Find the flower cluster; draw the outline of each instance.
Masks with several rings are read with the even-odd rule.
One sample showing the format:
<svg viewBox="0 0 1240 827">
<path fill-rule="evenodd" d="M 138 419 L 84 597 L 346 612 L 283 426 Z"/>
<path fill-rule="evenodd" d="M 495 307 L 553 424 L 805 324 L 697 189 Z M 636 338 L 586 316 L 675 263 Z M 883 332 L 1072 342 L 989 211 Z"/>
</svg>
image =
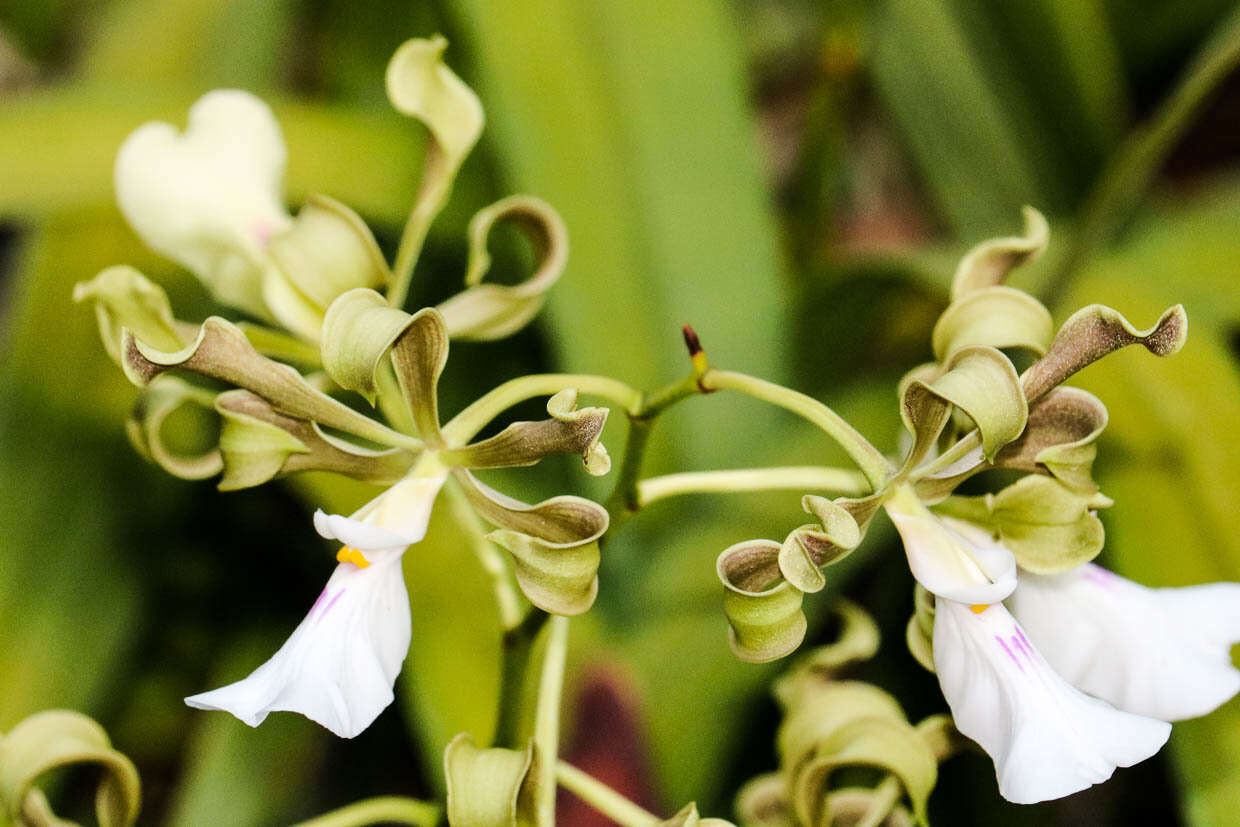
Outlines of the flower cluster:
<svg viewBox="0 0 1240 827">
<path fill-rule="evenodd" d="M 1150 330 L 1138 331 L 1114 310 L 1098 305 L 1083 308 L 1055 332 L 1050 315 L 1036 299 L 1002 283 L 1011 269 L 1041 253 L 1047 238 L 1046 221 L 1028 209 L 1024 236 L 987 241 L 966 254 L 954 277 L 951 302 L 933 330 L 935 361 L 912 370 L 900 384 L 901 410 L 910 448 L 866 497 L 829 500 L 807 495 L 804 505 L 821 523 L 797 528 L 783 543 L 752 541 L 731 547 L 718 558 L 735 649 L 745 659 L 769 661 L 794 649 L 805 633 L 801 596 L 826 584 L 821 569 L 855 549 L 876 511 L 883 508 L 896 526 L 918 589 L 917 610 L 908 627 L 909 650 L 937 676 L 957 727 L 993 758 L 1002 796 L 1020 804 L 1059 798 L 1110 778 L 1114 770 L 1151 757 L 1168 740 L 1169 722 L 1208 713 L 1240 690 L 1240 672 L 1231 665 L 1230 646 L 1240 640 L 1240 584 L 1223 583 L 1179 589 L 1147 589 L 1091 563 L 1103 546 L 1103 527 L 1095 512 L 1110 505 L 1090 475 L 1097 441 L 1107 422 L 1106 408 L 1094 395 L 1060 384 L 1072 374 L 1116 349 L 1135 343 L 1162 357 L 1175 353 L 1184 341 L 1187 323 L 1182 307 L 1170 308 Z M 997 492 L 970 496 L 954 493 L 962 483 L 993 468 L 1025 474 Z M 1032 353 L 1035 361 L 1019 375 L 1010 355 Z"/>
</svg>

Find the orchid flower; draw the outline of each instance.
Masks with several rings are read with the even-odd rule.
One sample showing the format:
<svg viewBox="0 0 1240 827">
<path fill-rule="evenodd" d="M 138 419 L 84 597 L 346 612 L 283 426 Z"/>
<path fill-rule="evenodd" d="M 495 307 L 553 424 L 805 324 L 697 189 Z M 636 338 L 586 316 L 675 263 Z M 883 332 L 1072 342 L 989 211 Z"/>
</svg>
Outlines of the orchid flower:
<svg viewBox="0 0 1240 827">
<path fill-rule="evenodd" d="M 935 600 L 934 659 L 941 686 L 959 731 L 976 741 L 994 759 L 1001 795 L 1016 803 L 1030 803 L 1062 797 L 1108 779 L 1116 767 L 1129 766 L 1154 755 L 1170 736 L 1169 723 L 1118 710 L 1077 690 L 1056 673 L 1001 604 L 971 606 L 942 598 Z"/>
<path fill-rule="evenodd" d="M 1179 588 L 1152 589 L 1132 582 L 1090 562 L 1064 573 L 1053 575 L 1021 574 L 1019 586 L 1009 598 L 1010 608 L 1054 669 L 1078 688 L 1125 710 L 1171 722 L 1207 714 L 1240 691 L 1240 672 L 1231 663 L 1230 648 L 1240 640 L 1240 583 L 1216 583 Z"/>
<path fill-rule="evenodd" d="M 320 535 L 346 544 L 337 553 L 338 564 L 307 615 L 282 647 L 266 662 L 242 680 L 186 699 L 186 704 L 199 709 L 228 711 L 249 726 L 257 726 L 273 711 L 297 711 L 341 737 L 350 738 L 362 732 L 393 701 L 393 686 L 409 647 L 411 635 L 410 604 L 399 559 L 425 535 L 434 499 L 447 477 L 447 470 L 435 464 L 430 470 L 417 471 L 371 501 L 352 517 L 315 512 L 314 523 Z"/>
</svg>

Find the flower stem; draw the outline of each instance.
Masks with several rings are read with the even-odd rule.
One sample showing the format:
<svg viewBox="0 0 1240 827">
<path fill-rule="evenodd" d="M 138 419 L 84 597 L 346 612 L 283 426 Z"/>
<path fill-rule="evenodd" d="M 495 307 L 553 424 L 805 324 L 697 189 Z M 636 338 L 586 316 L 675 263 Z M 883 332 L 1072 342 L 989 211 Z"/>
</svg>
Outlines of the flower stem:
<svg viewBox="0 0 1240 827">
<path fill-rule="evenodd" d="M 859 496 L 869 492 L 869 487 L 864 475 L 850 469 L 810 466 L 765 468 L 688 472 L 677 473 L 640 480 L 637 485 L 637 505 L 642 507 L 661 499 L 679 495 L 698 493 L 733 493 L 764 490 L 829 490 L 844 496 Z"/>
<path fill-rule="evenodd" d="M 786 409 L 800 416 L 818 427 L 839 444 L 857 464 L 875 491 L 885 483 L 892 470 L 887 460 L 875 447 L 833 410 L 809 396 L 777 384 L 741 373 L 710 369 L 702 375 L 699 382 L 704 390 L 733 390 Z"/>
<path fill-rule="evenodd" d="M 660 822 L 659 818 L 586 773 L 566 762 L 560 760 L 555 766 L 555 777 L 561 785 L 597 811 L 611 819 L 623 827 L 649 827 Z"/>
<path fill-rule="evenodd" d="M 542 668 L 535 722 L 534 740 L 539 755 L 537 817 L 536 822 L 539 827 L 554 827 L 555 821 L 556 786 L 555 779 L 560 730 L 560 714 L 567 648 L 569 618 L 561 615 L 551 616 Z"/>
<path fill-rule="evenodd" d="M 539 608 L 532 608 L 522 621 L 503 635 L 501 686 L 495 741 L 497 745 L 515 746 L 522 740 L 520 722 L 526 675 L 535 641 L 540 631 L 551 615 Z"/>
<path fill-rule="evenodd" d="M 449 444 L 460 445 L 471 439 L 494 418 L 517 403 L 538 396 L 549 396 L 571 387 L 583 393 L 602 397 L 618 405 L 627 412 L 637 409 L 642 403 L 642 393 L 618 380 L 602 376 L 583 374 L 535 374 L 511 380 L 497 387 L 467 407 L 443 427 L 442 432 Z"/>
<path fill-rule="evenodd" d="M 355 827 L 383 823 L 414 825 L 418 827 L 434 827 L 439 822 L 440 810 L 437 806 L 411 798 L 392 796 L 382 796 L 359 801 L 299 823 L 296 827 Z"/>
</svg>

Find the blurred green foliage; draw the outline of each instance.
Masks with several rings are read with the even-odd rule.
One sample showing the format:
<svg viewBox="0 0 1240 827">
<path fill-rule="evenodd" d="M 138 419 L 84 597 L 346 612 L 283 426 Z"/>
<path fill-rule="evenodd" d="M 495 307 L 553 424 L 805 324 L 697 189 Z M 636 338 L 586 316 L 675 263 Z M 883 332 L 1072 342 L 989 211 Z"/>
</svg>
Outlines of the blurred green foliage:
<svg viewBox="0 0 1240 827">
<path fill-rule="evenodd" d="M 355 207 L 390 252 L 416 184 L 423 139 L 383 98 L 383 65 L 404 38 L 443 31 L 453 43 L 448 59 L 482 96 L 489 125 L 420 261 L 412 297 L 427 304 L 455 292 L 464 269 L 465 221 L 488 201 L 517 190 L 545 197 L 565 216 L 573 241 L 570 265 L 538 323 L 507 346 L 455 344 L 441 394 L 448 413 L 518 372 L 559 369 L 606 373 L 647 388 L 680 374 L 679 324 L 693 322 L 715 363 L 783 381 L 828 401 L 882 447 L 896 446 L 895 378 L 924 358 L 956 254 L 985 235 L 1016 230 L 1020 204 L 1034 203 L 1053 219 L 1052 254 L 1017 284 L 1040 290 L 1060 320 L 1085 301 L 1108 302 L 1140 324 L 1180 301 L 1193 321 L 1187 348 L 1165 363 L 1126 352 L 1081 377 L 1112 413 L 1097 469 L 1112 498 L 1106 560 L 1133 578 L 1158 585 L 1240 578 L 1240 537 L 1231 525 L 1240 483 L 1240 376 L 1237 371 L 1240 186 L 1230 62 L 1166 139 L 1171 158 L 1132 151 L 1201 50 L 1236 45 L 1232 5 L 1221 0 L 1033 0 L 1015 5 L 973 0 L 733 0 L 514 3 L 311 0 L 25 0 L 0 6 L 0 33 L 15 57 L 0 57 L 0 217 L 4 217 L 0 459 L 0 731 L 36 709 L 66 705 L 98 717 L 142 770 L 149 822 L 276 824 L 376 794 L 437 795 L 443 744 L 462 729 L 485 741 L 495 721 L 500 626 L 465 527 L 440 508 L 427 541 L 406 558 L 415 628 L 395 707 L 354 742 L 336 741 L 302 718 L 279 714 L 254 732 L 225 716 L 188 711 L 181 697 L 251 670 L 305 611 L 331 561 L 306 519 L 313 504 L 342 510 L 368 492 L 319 477 L 230 496 L 164 476 L 130 452 L 120 426 L 134 392 L 104 354 L 88 311 L 69 302 L 72 285 L 113 263 L 132 263 L 167 287 L 181 316 L 201 319 L 211 307 L 196 283 L 141 248 L 111 202 L 111 160 L 126 133 L 153 117 L 181 123 L 190 102 L 213 86 L 243 86 L 271 100 L 290 144 L 289 203 L 322 191 Z M 728 652 L 713 560 L 736 539 L 783 535 L 799 518 L 798 496 L 765 495 L 736 500 L 698 496 L 653 507 L 626 525 L 605 549 L 599 605 L 573 627 L 570 687 L 586 687 L 602 669 L 630 701 L 647 757 L 632 768 L 652 807 L 697 800 L 705 811 L 726 812 L 739 780 L 774 766 L 769 680 L 782 667 L 742 665 Z M 988 762 L 964 757 L 947 764 L 930 812 L 943 823 L 1117 823 L 1136 812 L 1195 825 L 1230 825 L 1240 804 L 1240 707 L 1234 702 L 1206 720 L 1177 727 L 1169 756 L 1067 801 L 1019 809 L 998 799 Z M 693 399 L 664 418 L 652 444 L 648 472 L 841 459 L 803 425 L 741 399 Z M 877 613 L 889 640 L 867 675 L 898 694 L 913 718 L 944 708 L 940 694 L 899 642 L 912 590 L 904 564 L 875 565 L 895 548 L 880 524 L 827 588 L 847 591 Z M 574 488 L 598 497 L 607 490 L 562 462 L 546 475 L 514 474 L 504 485 L 532 497 Z M 1107 200 L 1119 158 L 1139 167 L 1123 197 Z M 1107 219 L 1102 239 L 1079 229 L 1091 210 Z M 606 432 L 618 457 L 623 429 Z"/>
</svg>

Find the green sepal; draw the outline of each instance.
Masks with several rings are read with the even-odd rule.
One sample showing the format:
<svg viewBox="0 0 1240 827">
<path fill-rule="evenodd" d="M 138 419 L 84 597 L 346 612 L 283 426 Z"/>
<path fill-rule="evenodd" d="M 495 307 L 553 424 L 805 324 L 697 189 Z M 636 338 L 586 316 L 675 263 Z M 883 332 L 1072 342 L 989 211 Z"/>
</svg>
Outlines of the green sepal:
<svg viewBox="0 0 1240 827">
<path fill-rule="evenodd" d="M 932 334 L 932 345 L 937 360 L 944 361 L 963 346 L 981 345 L 999 348 L 1026 348 L 1040 356 L 1046 352 L 1054 333 L 1053 319 L 1043 304 L 1025 292 L 1004 286 L 994 286 L 971 292 L 951 303 L 937 321 Z"/>
<path fill-rule="evenodd" d="M 779 566 L 780 544 L 767 540 L 754 540 L 738 543 L 724 550 L 717 559 L 717 573 L 725 588 L 724 610 L 730 626 L 729 640 L 733 653 L 742 660 L 753 663 L 767 662 L 787 655 L 799 646 L 806 632 L 807 621 L 802 609 L 803 593 L 781 577 Z"/>
<path fill-rule="evenodd" d="M 532 739 L 524 750 L 497 748 L 484 749 L 477 747 L 469 733 L 460 733 L 447 745 L 444 755 L 444 766 L 447 789 L 447 819 L 449 824 L 473 827 L 533 827 L 537 822 L 537 809 L 539 778 L 537 749 Z"/>
<path fill-rule="evenodd" d="M 91 280 L 77 283 L 73 291 L 74 302 L 94 301 L 97 321 L 101 338 L 106 351 L 115 362 L 120 363 L 124 328 L 130 330 L 139 339 L 155 347 L 170 350 L 182 348 L 184 341 L 164 290 L 149 280 L 134 268 L 127 266 L 113 266 L 102 271 Z"/>
<path fill-rule="evenodd" d="M 906 627 L 905 638 L 907 647 L 914 658 L 919 664 L 932 673 L 936 671 L 933 654 L 933 629 L 935 614 L 935 599 L 933 594 L 919 584 L 915 584 L 914 593 L 914 611 Z"/>
<path fill-rule="evenodd" d="M 870 766 L 890 772 L 902 783 L 918 822 L 924 823 L 926 801 L 937 780 L 937 763 L 929 745 L 907 721 L 898 703 L 889 694 L 869 684 L 853 681 L 802 681 L 797 694 L 788 702 L 787 713 L 776 738 L 782 766 L 790 772 L 791 804 L 800 824 L 821 824 L 830 806 L 829 776 L 838 769 L 851 766 Z"/>
<path fill-rule="evenodd" d="M 196 480 L 212 477 L 223 469 L 220 451 L 215 446 L 197 455 L 186 455 L 173 450 L 163 439 L 163 428 L 167 418 L 184 405 L 193 405 L 210 410 L 214 404 L 215 394 L 174 376 L 163 375 L 157 377 L 140 392 L 125 424 L 126 434 L 136 451 L 173 475 L 183 479 Z"/>
<path fill-rule="evenodd" d="M 1032 403 L 1082 368 L 1114 351 L 1133 344 L 1140 344 L 1156 356 L 1171 356 L 1182 347 L 1187 335 L 1188 320 L 1182 304 L 1167 309 L 1153 326 L 1144 331 L 1138 330 L 1119 312 L 1106 306 L 1094 304 L 1077 311 L 1061 326 L 1045 356 L 1031 366 L 1021 377 L 1026 397 Z"/>
<path fill-rule="evenodd" d="M 1031 474 L 998 492 L 977 497 L 951 496 L 935 507 L 936 511 L 986 527 L 1012 552 L 1021 568 L 1036 574 L 1052 574 L 1069 570 L 1093 559 L 1101 550 L 1104 540 L 1104 529 L 1094 511 L 1111 505 L 1111 501 L 1098 493 L 1084 494 L 1074 491 L 1053 477 Z"/>
<path fill-rule="evenodd" d="M 598 540 L 608 527 L 608 513 L 601 505 L 580 497 L 559 496 L 531 505 L 507 496 L 481 483 L 465 469 L 457 468 L 453 473 L 473 507 L 485 519 L 499 528 L 486 537 L 506 549 L 513 555 L 516 578 L 522 591 L 533 604 L 554 614 L 575 615 L 588 610 L 596 598 L 598 588 L 597 571 L 600 559 Z"/>
<path fill-rule="evenodd" d="M 551 397 L 546 407 L 551 417 L 544 420 L 514 422 L 493 437 L 460 448 L 443 451 L 444 461 L 470 468 L 492 468 L 530 466 L 553 454 L 573 453 L 581 455 L 586 469 L 592 475 L 606 474 L 610 468 L 610 458 L 605 448 L 599 440 L 609 412 L 607 408 L 595 407 L 576 409 L 577 391 L 568 388 Z"/>
<path fill-rule="evenodd" d="M 396 448 L 378 451 L 352 445 L 324 433 L 313 423 L 279 414 L 267 401 L 248 391 L 239 389 L 221 393 L 214 403 L 222 422 L 219 447 L 223 458 L 224 474 L 219 484 L 220 490 L 234 490 L 259 485 L 279 475 L 311 470 L 338 473 L 363 481 L 383 485 L 392 485 L 404 476 L 416 458 L 412 452 Z"/>
<path fill-rule="evenodd" d="M 356 288 L 339 295 L 328 308 L 323 322 L 321 346 L 323 366 L 330 377 L 343 388 L 358 392 L 373 405 L 378 389 L 377 374 L 383 360 L 398 339 L 413 322 L 413 316 L 401 310 L 390 307 L 381 295 L 369 288 Z"/>
<path fill-rule="evenodd" d="M 1024 231 L 1022 236 L 997 238 L 981 242 L 965 254 L 958 266 L 953 279 L 951 294 L 953 302 L 974 292 L 1002 284 L 1012 270 L 1039 257 L 1044 250 L 1049 239 L 1049 227 L 1043 215 L 1031 206 L 1023 206 Z"/>
<path fill-rule="evenodd" d="M 492 340 L 508 336 L 526 325 L 541 309 L 547 292 L 562 274 L 568 258 L 568 234 L 562 218 L 549 204 L 535 197 L 520 195 L 506 198 L 478 212 L 469 224 L 470 250 L 465 282 L 468 288 L 438 305 L 452 339 Z M 511 221 L 525 232 L 534 246 L 536 261 L 535 270 L 529 278 L 514 286 L 481 283 L 492 262 L 486 245 L 491 230 L 500 220 Z"/>
<path fill-rule="evenodd" d="M 0 806 L 5 820 L 18 824 L 35 823 L 65 823 L 53 819 L 47 801 L 33 783 L 42 775 L 53 770 L 79 764 L 95 764 L 102 768 L 95 794 L 96 817 L 100 827 L 119 827 L 136 822 L 141 800 L 139 775 L 131 761 L 112 747 L 106 732 L 93 720 L 79 713 L 67 710 L 48 710 L 29 716 L 0 738 Z M 24 816 L 37 814 L 48 821 L 25 820 Z"/>
<path fill-rule="evenodd" d="M 319 346 L 278 329 L 240 320 L 236 325 L 260 354 L 277 361 L 315 368 L 321 368 L 321 352 Z"/>
<path fill-rule="evenodd" d="M 421 437 L 434 447 L 442 446 L 437 403 L 437 386 L 448 357 L 449 338 L 442 318 L 434 308 L 424 308 L 410 318 L 406 327 L 391 347 L 392 359 L 401 389 L 409 406 L 414 423 Z"/>
<path fill-rule="evenodd" d="M 817 682 L 831 679 L 847 667 L 872 658 L 878 651 L 881 639 L 878 627 L 869 613 L 851 601 L 840 598 L 832 608 L 838 618 L 840 629 L 835 641 L 815 648 L 798 657 L 791 669 L 774 683 L 773 694 L 786 708 L 794 703 L 799 693 L 799 682 L 807 680 Z"/>
<path fill-rule="evenodd" d="M 448 45 L 446 39 L 438 35 L 428 39 L 410 39 L 399 47 L 388 64 L 385 81 L 388 98 L 397 111 L 420 120 L 430 132 L 433 142 L 427 154 L 436 156 L 434 164 L 443 166 L 443 174 L 450 181 L 456 170 L 477 142 L 484 124 L 483 108 L 477 96 L 441 59 Z M 428 156 L 427 166 L 433 163 Z"/>
<path fill-rule="evenodd" d="M 1099 489 L 1092 477 L 1092 467 L 1097 451 L 1095 443 L 1107 425 L 1108 419 L 1107 409 L 1099 399 L 1086 391 L 1070 387 L 1057 387 L 1041 397 L 1030 407 L 1028 423 L 1023 434 L 1000 451 L 995 460 L 996 466 L 1027 471 L 1047 471 L 1070 489 L 1084 495 L 1092 494 Z"/>
<path fill-rule="evenodd" d="M 313 387 L 293 368 L 262 356 L 237 326 L 219 317 L 211 317 L 204 321 L 195 340 L 185 348 L 174 352 L 163 352 L 139 342 L 130 332 L 126 330 L 121 364 L 130 380 L 141 388 L 166 371 L 185 370 L 249 390 L 269 401 L 276 410 L 293 417 L 312 421 L 381 443 L 388 443 L 396 435 L 384 425 L 357 412 Z"/>
<path fill-rule="evenodd" d="M 801 526 L 790 533 L 781 546 L 779 568 L 784 579 L 803 592 L 814 593 L 824 588 L 826 581 L 821 569 L 826 566 L 841 559 L 859 545 L 862 535 L 856 520 L 846 508 L 819 496 L 807 495 L 802 500 L 803 509 L 819 518 L 820 525 Z"/>
<path fill-rule="evenodd" d="M 913 467 L 925 456 L 946 423 L 953 405 L 969 416 L 977 426 L 982 438 L 983 454 L 990 459 L 1007 443 L 1017 438 L 1025 428 L 1028 410 L 1015 369 L 1008 358 L 992 347 L 971 346 L 957 350 L 945 366 L 946 371 L 931 383 L 918 379 L 909 380 L 904 389 L 902 413 L 906 426 L 914 435 L 914 446 L 905 463 L 905 470 Z"/>
<path fill-rule="evenodd" d="M 356 213 L 342 203 L 323 195 L 312 195 L 305 203 L 289 229 L 272 237 L 268 243 L 268 250 L 279 268 L 296 289 L 320 309 L 327 309 L 336 298 L 350 289 L 377 287 L 390 281 L 389 268 L 369 228 Z"/>
</svg>

